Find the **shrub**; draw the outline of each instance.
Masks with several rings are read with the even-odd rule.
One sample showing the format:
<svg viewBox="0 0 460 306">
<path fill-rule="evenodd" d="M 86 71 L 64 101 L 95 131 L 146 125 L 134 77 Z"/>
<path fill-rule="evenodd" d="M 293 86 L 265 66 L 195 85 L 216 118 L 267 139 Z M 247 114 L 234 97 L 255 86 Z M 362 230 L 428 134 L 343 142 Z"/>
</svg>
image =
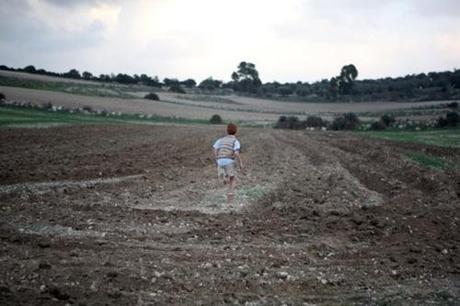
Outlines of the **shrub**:
<svg viewBox="0 0 460 306">
<path fill-rule="evenodd" d="M 460 117 L 458 113 L 456 112 L 450 112 L 446 114 L 446 117 L 439 117 L 438 121 L 437 122 L 437 126 L 442 128 L 443 127 L 453 127 L 460 123 Z"/>
<path fill-rule="evenodd" d="M 346 113 L 334 119 L 331 125 L 331 129 L 334 130 L 351 130 L 355 129 L 359 126 L 360 122 L 358 117 L 356 114 L 352 113 Z"/>
<path fill-rule="evenodd" d="M 83 105 L 82 110 L 88 112 L 93 112 L 93 109 L 89 106 L 84 106 Z"/>
<path fill-rule="evenodd" d="M 53 106 L 51 102 L 46 102 L 48 103 L 42 104 L 42 106 L 43 108 L 49 110 L 53 108 Z"/>
<path fill-rule="evenodd" d="M 290 116 L 288 117 L 284 116 L 280 116 L 277 122 L 274 127 L 276 128 L 287 129 L 302 129 L 306 128 L 306 121 L 301 121 L 295 116 Z"/>
<path fill-rule="evenodd" d="M 382 120 L 374 122 L 373 122 L 370 127 L 370 130 L 384 130 L 388 127 L 387 126 Z"/>
<path fill-rule="evenodd" d="M 184 94 L 186 93 L 184 89 L 178 84 L 173 83 L 170 87 L 169 90 L 171 92 L 177 93 Z"/>
<path fill-rule="evenodd" d="M 384 114 L 381 118 L 380 121 L 386 126 L 384 127 L 389 127 L 393 124 L 394 124 L 396 120 L 395 120 L 394 116 L 388 114 Z"/>
<path fill-rule="evenodd" d="M 144 98 L 144 99 L 155 100 L 157 101 L 160 100 L 158 95 L 155 93 L 149 93 L 145 95 Z"/>
<path fill-rule="evenodd" d="M 216 114 L 214 114 L 210 119 L 210 123 L 213 124 L 219 124 L 223 123 L 223 121 L 220 115 Z"/>
<path fill-rule="evenodd" d="M 452 103 L 448 103 L 447 106 L 448 107 L 454 109 L 458 108 L 459 105 L 458 102 L 450 102 Z"/>
<path fill-rule="evenodd" d="M 321 117 L 317 116 L 308 116 L 305 123 L 306 127 L 320 127 L 327 126 L 327 121 L 323 120 Z"/>
<path fill-rule="evenodd" d="M 449 126 L 456 126 L 459 122 L 460 124 L 460 117 L 458 113 L 456 112 L 450 112 L 446 114 L 446 119 L 448 127 Z"/>
</svg>

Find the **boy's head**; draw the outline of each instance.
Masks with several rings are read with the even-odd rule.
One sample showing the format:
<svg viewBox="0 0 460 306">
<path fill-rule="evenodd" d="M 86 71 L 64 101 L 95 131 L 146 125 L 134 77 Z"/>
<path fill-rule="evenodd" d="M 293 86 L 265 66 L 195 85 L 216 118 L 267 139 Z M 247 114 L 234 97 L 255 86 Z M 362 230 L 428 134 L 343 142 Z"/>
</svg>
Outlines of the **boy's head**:
<svg viewBox="0 0 460 306">
<path fill-rule="evenodd" d="M 235 124 L 231 123 L 227 125 L 227 134 L 231 135 L 235 135 L 237 132 L 237 126 Z"/>
</svg>

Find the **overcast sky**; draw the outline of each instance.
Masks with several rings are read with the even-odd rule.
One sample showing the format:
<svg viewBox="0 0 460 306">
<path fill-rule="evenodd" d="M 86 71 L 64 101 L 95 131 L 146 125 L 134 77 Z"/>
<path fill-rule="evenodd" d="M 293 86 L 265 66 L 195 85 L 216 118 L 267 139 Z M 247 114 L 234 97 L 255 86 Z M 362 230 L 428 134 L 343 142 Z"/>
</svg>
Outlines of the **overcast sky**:
<svg viewBox="0 0 460 306">
<path fill-rule="evenodd" d="M 402 76 L 414 73 L 460 69 L 460 0 L 205 0 L 0 0 L 0 64 L 15 67 L 23 67 L 29 64 L 52 71 L 63 72 L 75 68 L 81 71 L 87 70 L 95 74 L 108 73 L 149 74 L 161 77 L 193 78 L 199 81 L 210 76 L 227 82 L 240 61 L 254 62 L 263 82 L 276 80 L 282 82 L 302 80 L 311 82 L 337 75 L 343 65 L 353 63 L 359 70 L 359 79 Z"/>
</svg>

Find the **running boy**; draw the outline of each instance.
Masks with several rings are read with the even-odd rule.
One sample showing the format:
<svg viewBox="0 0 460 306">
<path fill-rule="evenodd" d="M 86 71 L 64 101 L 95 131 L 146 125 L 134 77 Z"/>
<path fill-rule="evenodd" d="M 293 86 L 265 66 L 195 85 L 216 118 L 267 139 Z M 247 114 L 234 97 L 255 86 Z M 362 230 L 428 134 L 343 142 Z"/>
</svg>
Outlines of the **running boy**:
<svg viewBox="0 0 460 306">
<path fill-rule="evenodd" d="M 239 164 L 240 169 L 243 169 L 243 163 L 240 154 L 240 142 L 236 139 L 235 135 L 237 131 L 237 126 L 231 122 L 227 127 L 227 136 L 221 138 L 216 141 L 213 146 L 214 150 L 214 156 L 216 160 L 217 165 L 217 169 L 219 178 L 224 178 L 224 184 L 227 184 L 228 188 L 227 197 L 227 204 L 230 206 L 233 200 L 234 194 L 235 177 L 236 173 L 235 166 L 235 159 L 237 159 Z"/>
</svg>

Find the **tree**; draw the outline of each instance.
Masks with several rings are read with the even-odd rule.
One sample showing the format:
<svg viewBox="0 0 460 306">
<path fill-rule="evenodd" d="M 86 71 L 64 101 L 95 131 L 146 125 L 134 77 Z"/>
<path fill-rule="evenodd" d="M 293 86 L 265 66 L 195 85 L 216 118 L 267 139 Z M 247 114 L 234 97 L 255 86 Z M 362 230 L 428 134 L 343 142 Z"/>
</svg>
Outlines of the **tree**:
<svg viewBox="0 0 460 306">
<path fill-rule="evenodd" d="M 340 75 L 337 77 L 338 79 L 339 90 L 341 94 L 352 94 L 353 89 L 354 81 L 358 75 L 358 71 L 354 65 L 353 64 L 349 64 L 342 67 Z"/>
<path fill-rule="evenodd" d="M 201 89 L 208 90 L 213 90 L 219 88 L 222 84 L 223 82 L 219 80 L 215 80 L 211 77 L 210 77 L 200 82 L 201 83 L 197 86 Z"/>
<path fill-rule="evenodd" d="M 237 71 L 232 73 L 231 77 L 233 81 L 234 87 L 233 85 L 234 90 L 239 91 L 256 93 L 259 88 L 262 84 L 261 80 L 260 80 L 258 71 L 253 63 L 245 62 L 244 61 L 239 64 Z"/>
<path fill-rule="evenodd" d="M 127 74 L 123 74 L 119 73 L 113 80 L 121 84 L 135 84 L 136 82 L 136 80 L 131 76 Z"/>
<path fill-rule="evenodd" d="M 189 79 L 182 81 L 181 84 L 188 88 L 192 88 L 196 86 L 196 81 L 192 79 Z"/>
<path fill-rule="evenodd" d="M 34 73 L 36 72 L 36 68 L 32 65 L 29 65 L 27 66 L 22 70 L 29 73 Z"/>
<path fill-rule="evenodd" d="M 69 70 L 67 73 L 62 74 L 64 75 L 62 76 L 69 78 L 80 79 L 81 77 L 81 76 L 78 70 L 74 69 Z"/>
<path fill-rule="evenodd" d="M 286 85 L 283 85 L 283 86 L 279 88 L 279 93 L 284 97 L 290 95 L 294 93 L 294 89 L 290 86 Z"/>
<path fill-rule="evenodd" d="M 92 73 L 88 72 L 89 71 L 85 71 L 82 73 L 82 77 L 86 80 L 89 80 L 93 78 L 93 77 Z"/>
<path fill-rule="evenodd" d="M 111 82 L 112 80 L 110 76 L 111 75 L 105 74 L 100 74 L 99 76 L 99 80 L 105 82 Z"/>
<path fill-rule="evenodd" d="M 186 92 L 180 85 L 179 83 L 173 83 L 169 88 L 168 90 L 171 92 L 183 94 L 187 93 Z"/>
<path fill-rule="evenodd" d="M 179 80 L 174 78 L 172 79 L 168 78 L 164 78 L 163 82 L 166 86 L 170 87 L 174 85 L 179 86 L 180 86 L 180 84 Z"/>
<path fill-rule="evenodd" d="M 329 82 L 330 86 L 329 89 L 329 93 L 332 98 L 335 99 L 337 96 L 339 89 L 340 80 L 339 77 L 332 77 L 330 81 Z"/>
</svg>

